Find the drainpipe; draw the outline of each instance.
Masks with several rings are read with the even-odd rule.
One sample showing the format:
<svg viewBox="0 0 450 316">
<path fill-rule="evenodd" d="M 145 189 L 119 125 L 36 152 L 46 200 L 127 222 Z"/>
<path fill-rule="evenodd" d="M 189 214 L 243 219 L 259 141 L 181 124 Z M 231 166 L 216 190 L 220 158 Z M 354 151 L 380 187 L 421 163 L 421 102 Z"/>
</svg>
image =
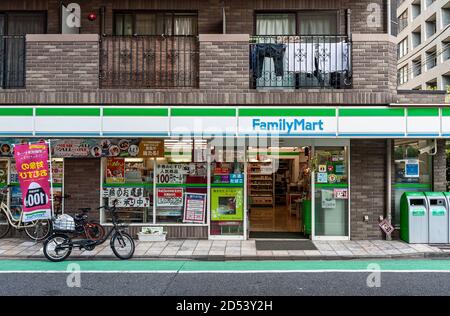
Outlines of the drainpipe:
<svg viewBox="0 0 450 316">
<path fill-rule="evenodd" d="M 352 36 L 351 35 L 351 9 L 346 9 L 346 30 L 345 30 L 348 37 Z"/>
<path fill-rule="evenodd" d="M 392 194 L 392 140 L 388 138 L 387 143 L 386 165 L 386 213 L 385 215 L 388 221 L 392 224 L 391 202 Z M 391 235 L 386 235 L 386 240 L 392 240 L 392 239 Z"/>
<path fill-rule="evenodd" d="M 387 0 L 387 9 L 386 7 L 387 13 L 387 34 L 391 35 L 391 4 L 391 0 Z"/>
</svg>

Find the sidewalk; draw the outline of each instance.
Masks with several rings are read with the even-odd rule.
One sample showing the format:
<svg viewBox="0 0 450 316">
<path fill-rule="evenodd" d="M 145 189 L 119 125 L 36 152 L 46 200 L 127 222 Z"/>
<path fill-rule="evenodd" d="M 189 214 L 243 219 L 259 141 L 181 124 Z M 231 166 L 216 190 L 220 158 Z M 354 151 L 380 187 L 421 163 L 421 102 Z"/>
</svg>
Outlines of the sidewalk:
<svg viewBox="0 0 450 316">
<path fill-rule="evenodd" d="M 374 258 L 378 259 L 401 258 L 450 257 L 450 249 L 442 249 L 430 245 L 416 244 L 408 244 L 401 241 L 385 241 L 381 240 L 367 241 L 313 241 L 318 250 L 260 251 L 256 250 L 255 240 L 239 241 L 182 240 L 170 240 L 163 242 L 142 242 L 136 241 L 135 259 L 181 259 L 204 260 L 306 260 L 310 259 L 321 260 L 344 259 L 363 259 Z M 28 258 L 41 259 L 45 258 L 42 252 L 42 244 L 22 239 L 0 239 L 0 259 L 21 259 Z M 115 258 L 109 245 L 109 241 L 97 247 L 92 251 L 81 251 L 74 249 L 70 258 L 109 259 Z"/>
</svg>

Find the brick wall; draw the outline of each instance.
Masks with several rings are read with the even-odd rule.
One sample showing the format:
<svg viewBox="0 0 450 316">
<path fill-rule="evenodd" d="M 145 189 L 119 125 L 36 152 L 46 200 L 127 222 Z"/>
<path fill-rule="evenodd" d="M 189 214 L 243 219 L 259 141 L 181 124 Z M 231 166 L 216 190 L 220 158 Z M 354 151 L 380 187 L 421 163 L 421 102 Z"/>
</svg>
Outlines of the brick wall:
<svg viewBox="0 0 450 316">
<path fill-rule="evenodd" d="M 386 140 L 351 140 L 350 159 L 351 202 L 350 211 L 351 222 L 350 226 L 351 230 L 351 239 L 357 240 L 366 239 L 379 239 L 383 238 L 383 234 L 378 226 L 379 216 L 384 216 L 385 212 L 385 193 L 386 187 L 385 183 L 386 175 L 385 158 L 386 160 Z M 369 216 L 369 222 L 364 222 L 364 216 Z"/>
<path fill-rule="evenodd" d="M 398 103 L 405 104 L 437 104 L 448 103 L 448 100 L 446 100 L 446 91 L 424 91 L 402 90 L 398 90 L 397 94 L 398 98 Z"/>
<path fill-rule="evenodd" d="M 65 41 L 63 35 L 27 35 L 26 63 L 26 87 L 28 90 L 49 91 L 74 91 L 92 90 L 98 88 L 99 60 L 98 36 L 94 35 L 81 36 L 82 38 L 89 37 L 96 40 L 83 41 L 79 40 L 71 41 Z"/>
<path fill-rule="evenodd" d="M 249 40 L 248 36 L 236 35 L 212 35 L 208 36 L 200 36 L 200 67 L 199 71 L 200 75 L 200 89 L 211 90 L 243 90 L 249 88 Z"/>
<path fill-rule="evenodd" d="M 99 221 L 99 211 L 94 209 L 100 206 L 100 175 L 101 161 L 98 159 L 90 159 L 82 158 L 78 159 L 74 158 L 66 158 L 64 164 L 65 173 L 64 176 L 64 193 L 71 196 L 69 199 L 65 200 L 64 205 L 65 212 L 70 214 L 77 213 L 79 208 L 91 207 L 92 211 L 90 214 L 90 218 Z"/>
<path fill-rule="evenodd" d="M 397 79 L 396 72 L 396 45 L 394 42 L 384 41 L 353 41 L 353 85 L 354 89 L 358 89 L 370 91 L 386 91 L 395 95 L 396 93 L 396 83 Z"/>
<path fill-rule="evenodd" d="M 437 141 L 437 154 L 433 158 L 433 191 L 447 191 L 446 168 L 446 139 L 441 139 Z"/>
</svg>

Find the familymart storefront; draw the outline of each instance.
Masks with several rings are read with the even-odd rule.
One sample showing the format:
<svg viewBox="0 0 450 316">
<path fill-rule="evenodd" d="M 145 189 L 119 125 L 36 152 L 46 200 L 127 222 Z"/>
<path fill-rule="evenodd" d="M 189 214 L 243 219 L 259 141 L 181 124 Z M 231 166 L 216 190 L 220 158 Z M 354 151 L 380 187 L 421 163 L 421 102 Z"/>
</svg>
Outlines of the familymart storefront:
<svg viewBox="0 0 450 316">
<path fill-rule="evenodd" d="M 119 200 L 120 218 L 130 223 L 133 233 L 150 226 L 163 227 L 171 238 L 243 239 L 279 233 L 295 234 L 318 239 L 350 239 L 352 235 L 352 204 L 360 195 L 352 196 L 352 139 L 391 139 L 404 142 L 413 141 L 423 147 L 436 138 L 443 138 L 450 134 L 450 114 L 444 109 L 395 108 L 379 107 L 288 107 L 229 107 L 225 108 L 117 106 L 67 106 L 1 107 L 0 112 L 1 157 L 0 164 L 2 183 L 16 184 L 16 175 L 11 153 L 13 143 L 38 139 L 50 139 L 52 151 L 55 196 L 69 195 L 88 196 L 97 206 Z M 426 173 L 405 180 L 407 186 L 427 185 Z M 20 194 L 14 189 L 8 203 L 19 205 Z M 63 200 L 56 207 L 67 212 L 75 211 Z M 110 222 L 108 214 L 99 213 L 98 217 L 105 225 Z M 85 174 L 74 174 L 79 165 L 87 166 Z M 95 183 L 95 187 L 73 185 L 77 182 Z M 421 159 L 414 159 L 409 152 L 408 163 L 417 160 L 423 172 Z"/>
</svg>

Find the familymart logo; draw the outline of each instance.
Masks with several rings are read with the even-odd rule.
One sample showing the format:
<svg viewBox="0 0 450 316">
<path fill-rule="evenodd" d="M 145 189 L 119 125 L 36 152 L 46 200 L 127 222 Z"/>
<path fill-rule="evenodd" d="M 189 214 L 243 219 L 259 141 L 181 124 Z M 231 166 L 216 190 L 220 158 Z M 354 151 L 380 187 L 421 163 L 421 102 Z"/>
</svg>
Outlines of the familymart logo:
<svg viewBox="0 0 450 316">
<path fill-rule="evenodd" d="M 285 133 L 289 134 L 293 133 L 306 132 L 315 132 L 324 131 L 324 123 L 322 119 L 314 120 L 308 120 L 304 118 L 300 119 L 289 119 L 283 118 L 276 120 L 269 120 L 265 121 L 261 119 L 253 119 L 252 122 L 253 131 L 276 131 Z"/>
</svg>

